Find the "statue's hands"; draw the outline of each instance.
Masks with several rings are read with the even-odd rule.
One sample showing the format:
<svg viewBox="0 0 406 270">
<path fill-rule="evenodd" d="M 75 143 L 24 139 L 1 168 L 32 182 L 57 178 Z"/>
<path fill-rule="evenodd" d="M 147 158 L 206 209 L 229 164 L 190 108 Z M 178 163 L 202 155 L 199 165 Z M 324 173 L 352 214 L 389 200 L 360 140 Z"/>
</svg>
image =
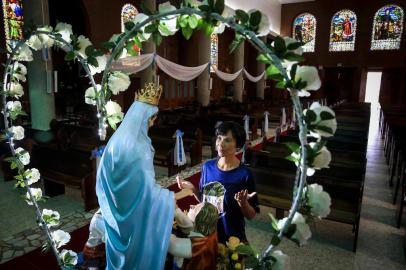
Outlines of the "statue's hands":
<svg viewBox="0 0 406 270">
<path fill-rule="evenodd" d="M 250 193 L 249 195 L 248 190 L 241 190 L 241 191 L 235 194 L 234 199 L 236 200 L 240 207 L 243 207 L 247 205 L 248 204 L 248 200 L 256 195 L 256 192 Z"/>
<path fill-rule="evenodd" d="M 189 189 L 193 191 L 195 190 L 195 188 L 193 184 L 189 181 L 187 181 L 183 180 L 179 174 L 178 174 L 176 178 L 178 186 L 181 189 Z"/>
</svg>

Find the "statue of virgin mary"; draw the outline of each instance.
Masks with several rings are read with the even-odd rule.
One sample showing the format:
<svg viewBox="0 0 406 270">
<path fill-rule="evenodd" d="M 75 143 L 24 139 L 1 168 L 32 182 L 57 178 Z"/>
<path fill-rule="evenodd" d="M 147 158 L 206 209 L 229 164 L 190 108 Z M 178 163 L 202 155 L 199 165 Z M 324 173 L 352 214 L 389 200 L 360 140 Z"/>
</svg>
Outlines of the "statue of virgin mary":
<svg viewBox="0 0 406 270">
<path fill-rule="evenodd" d="M 155 176 L 153 164 L 153 155 L 154 151 L 147 133 L 151 119 L 156 117 L 158 110 L 157 106 L 160 94 L 152 93 L 154 86 L 150 86 L 145 99 L 141 96 L 133 103 L 120 126 L 110 139 L 102 156 L 97 174 L 96 190 L 101 211 L 105 220 L 106 234 L 106 269 L 142 270 L 147 269 L 163 269 L 168 248 L 174 216 L 174 196 L 172 192 L 159 186 L 155 181 Z"/>
</svg>

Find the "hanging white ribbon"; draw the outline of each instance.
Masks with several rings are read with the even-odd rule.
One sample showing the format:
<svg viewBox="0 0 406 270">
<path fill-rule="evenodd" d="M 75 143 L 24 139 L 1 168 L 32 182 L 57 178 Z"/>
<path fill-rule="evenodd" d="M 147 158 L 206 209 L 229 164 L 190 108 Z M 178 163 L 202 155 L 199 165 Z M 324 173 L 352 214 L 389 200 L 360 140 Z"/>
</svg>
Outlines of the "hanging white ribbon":
<svg viewBox="0 0 406 270">
<path fill-rule="evenodd" d="M 268 132 L 269 126 L 269 120 L 268 118 L 270 114 L 268 111 L 265 111 L 264 114 L 264 134 L 265 132 L 264 136 L 266 137 Z"/>
<path fill-rule="evenodd" d="M 238 71 L 234 73 L 226 73 L 221 71 L 216 68 L 213 68 L 214 71 L 217 76 L 221 79 L 229 82 L 234 80 L 239 76 L 243 69 L 242 67 L 239 71 Z"/>
<path fill-rule="evenodd" d="M 158 66 L 161 70 L 173 78 L 180 81 L 190 81 L 194 79 L 207 69 L 208 65 L 208 63 L 195 67 L 190 67 L 179 65 L 175 63 L 165 59 L 157 55 L 155 59 Z"/>
<path fill-rule="evenodd" d="M 284 106 L 282 109 L 281 125 L 281 127 L 284 127 L 286 124 L 286 111 Z"/>
<path fill-rule="evenodd" d="M 115 71 L 122 71 L 131 74 L 137 73 L 145 69 L 152 64 L 152 63 L 154 59 L 154 54 L 152 53 L 150 54 L 142 54 L 142 55 L 123 58 L 113 62 L 112 65 L 112 70 Z"/>
<path fill-rule="evenodd" d="M 186 158 L 183 144 L 183 140 L 182 137 L 184 133 L 182 131 L 178 130 L 177 129 L 175 133 L 176 137 L 176 142 L 174 150 L 174 165 L 181 166 L 185 164 L 186 164 Z"/>
<path fill-rule="evenodd" d="M 250 117 L 247 115 L 245 115 L 243 119 L 244 121 L 244 129 L 246 133 L 246 140 L 249 140 L 249 121 Z"/>
<path fill-rule="evenodd" d="M 243 70 L 245 75 L 249 81 L 250 80 L 252 82 L 257 82 L 261 80 L 264 76 L 265 75 L 265 71 L 261 74 L 259 76 L 255 77 L 248 73 L 245 68 Z"/>
</svg>

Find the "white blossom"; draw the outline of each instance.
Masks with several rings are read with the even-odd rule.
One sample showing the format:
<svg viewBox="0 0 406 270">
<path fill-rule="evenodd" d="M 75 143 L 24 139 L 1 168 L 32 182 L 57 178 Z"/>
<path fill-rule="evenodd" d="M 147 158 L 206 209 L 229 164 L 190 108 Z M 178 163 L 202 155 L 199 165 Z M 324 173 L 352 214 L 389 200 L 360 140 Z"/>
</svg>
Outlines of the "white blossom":
<svg viewBox="0 0 406 270">
<path fill-rule="evenodd" d="M 121 118 L 122 119 L 124 115 L 119 104 L 113 101 L 109 100 L 105 106 L 107 116 L 120 116 Z"/>
<path fill-rule="evenodd" d="M 258 26 L 257 35 L 258 36 L 267 36 L 270 31 L 270 23 L 268 18 L 267 15 L 262 12 L 261 13 L 261 20 Z M 257 11 L 258 10 L 252 9 L 248 11 L 248 13 L 251 17 L 251 14 Z"/>
<path fill-rule="evenodd" d="M 315 126 L 313 130 L 311 131 L 311 135 L 317 138 L 320 138 L 321 136 L 325 137 L 329 137 L 333 136 L 336 131 L 337 127 L 337 122 L 336 120 L 334 111 L 332 110 L 327 106 L 321 106 L 319 102 L 313 102 L 309 109 L 310 110 L 314 112 L 316 115 L 316 119 L 310 123 L 310 124 Z M 333 116 L 335 118 L 331 119 L 323 120 L 322 121 L 321 114 L 325 112 Z M 329 132 L 324 129 L 326 127 L 330 129 L 331 129 L 332 133 Z M 308 110 L 304 110 L 304 111 L 305 116 L 308 111 Z"/>
<path fill-rule="evenodd" d="M 298 41 L 296 39 L 289 37 L 283 37 L 283 38 L 285 42 L 285 46 L 287 47 L 291 44 L 293 43 L 297 43 Z M 301 46 L 294 50 L 292 50 L 290 51 L 298 55 L 302 55 L 304 51 L 302 47 L 303 46 Z"/>
<path fill-rule="evenodd" d="M 94 65 L 89 64 L 89 68 L 92 75 L 95 75 L 96 73 L 100 73 L 104 71 L 106 66 L 107 60 L 106 54 L 101 56 L 97 56 L 96 59 L 98 63 L 98 66 L 96 67 L 92 66 Z"/>
<path fill-rule="evenodd" d="M 57 230 L 51 233 L 52 238 L 55 242 L 57 246 L 57 248 L 60 248 L 62 246 L 63 246 L 69 242 L 71 237 L 70 238 L 70 234 L 62 230 Z"/>
<path fill-rule="evenodd" d="M 177 31 L 177 15 L 171 15 L 161 19 L 158 28 L 159 31 L 162 36 L 167 36 L 175 34 Z M 171 11 L 176 10 L 176 6 L 171 5 L 169 1 L 158 5 L 158 9 L 159 13 L 163 13 Z"/>
<path fill-rule="evenodd" d="M 31 50 L 27 44 L 22 44 L 18 50 L 18 51 L 14 57 L 13 59 L 19 61 L 32 61 L 33 59 L 33 55 Z"/>
<path fill-rule="evenodd" d="M 91 105 L 96 105 L 96 93 L 94 87 L 89 87 L 85 92 L 85 103 Z M 96 86 L 98 93 L 101 89 L 101 85 L 99 84 L 98 84 Z"/>
<path fill-rule="evenodd" d="M 289 256 L 288 256 L 279 250 L 276 250 L 271 253 L 271 256 L 275 258 L 276 260 L 276 261 L 272 266 L 272 270 L 289 270 L 291 269 L 290 260 Z"/>
<path fill-rule="evenodd" d="M 83 57 L 85 59 L 87 59 L 88 56 L 86 54 L 86 48 L 93 44 L 91 42 L 89 39 L 82 35 L 81 34 L 78 38 L 78 45 L 79 49 L 78 51 L 79 55 Z"/>
<path fill-rule="evenodd" d="M 48 35 L 46 34 L 38 34 L 40 41 L 41 39 L 42 47 L 44 48 L 48 48 L 52 47 L 54 43 L 54 39 Z M 45 26 L 37 29 L 37 31 L 48 32 L 48 33 L 52 33 L 52 27 L 50 26 Z"/>
<path fill-rule="evenodd" d="M 140 28 L 140 30 L 142 33 L 142 35 L 138 35 L 140 39 L 140 41 L 145 41 L 149 39 L 151 35 L 151 33 L 146 33 L 144 32 L 145 28 L 146 27 L 152 23 L 147 23 L 147 24 Z M 150 17 L 143 13 L 138 13 L 134 18 L 133 20 L 134 24 L 140 23 L 149 18 Z"/>
<path fill-rule="evenodd" d="M 294 233 L 291 237 L 291 239 L 297 240 L 299 244 L 300 245 L 304 245 L 309 238 L 311 237 L 311 233 L 310 228 L 306 223 L 305 219 L 301 213 L 296 212 L 292 220 L 291 224 L 295 224 L 296 225 L 296 229 Z M 287 216 L 283 219 L 278 221 L 278 226 L 279 230 L 281 230 L 286 222 L 287 220 Z"/>
<path fill-rule="evenodd" d="M 27 68 L 22 64 L 18 62 L 15 62 L 12 66 L 12 75 L 15 80 L 21 81 L 25 82 L 26 80 Z"/>
<path fill-rule="evenodd" d="M 13 135 L 12 135 L 14 140 L 22 140 L 24 137 L 24 128 L 21 126 L 13 126 L 8 129 Z"/>
<path fill-rule="evenodd" d="M 24 93 L 23 88 L 21 84 L 16 82 L 12 82 L 7 84 L 7 88 L 6 90 L 7 94 L 8 94 L 13 97 L 18 98 L 22 96 L 23 96 Z"/>
<path fill-rule="evenodd" d="M 300 96 L 310 96 L 310 94 L 308 91 L 314 90 L 318 90 L 321 86 L 321 81 L 319 76 L 318 71 L 315 67 L 311 66 L 298 66 L 296 72 L 295 77 L 295 81 L 299 81 L 299 79 L 300 79 L 305 82 L 306 82 L 306 86 L 297 94 Z"/>
<path fill-rule="evenodd" d="M 20 147 L 16 149 L 15 152 L 16 153 L 18 158 L 21 162 L 24 165 L 28 165 L 30 162 L 30 157 L 29 153 L 25 150 L 22 148 Z"/>
<path fill-rule="evenodd" d="M 320 149 L 320 150 L 317 155 L 314 159 L 313 163 L 311 165 L 312 168 L 316 169 L 329 168 L 329 166 L 328 166 L 331 161 L 331 154 L 329 150 L 324 146 Z M 315 142 L 308 143 L 310 144 L 308 145 L 313 149 L 315 148 L 316 144 Z"/>
<path fill-rule="evenodd" d="M 42 217 L 46 223 L 48 227 L 51 227 L 59 225 L 60 215 L 57 211 L 55 211 L 47 209 L 43 209 L 42 216 Z"/>
<path fill-rule="evenodd" d="M 118 72 L 114 72 L 109 76 L 108 81 L 108 85 L 113 94 L 116 95 L 120 92 L 127 90 L 131 82 L 129 76 L 126 74 L 122 72 L 116 71 Z"/>
<path fill-rule="evenodd" d="M 35 201 L 39 201 L 42 197 L 42 190 L 39 188 L 29 188 L 32 196 Z M 26 201 L 28 205 L 33 205 L 33 202 L 32 202 L 28 191 L 27 190 L 26 197 Z"/>
<path fill-rule="evenodd" d="M 72 29 L 72 25 L 66 23 L 60 22 L 56 25 L 55 29 L 56 33 L 58 33 L 60 34 L 62 39 L 68 43 L 71 43 L 71 35 L 73 34 Z"/>
<path fill-rule="evenodd" d="M 69 250 L 63 249 L 60 254 L 60 258 L 64 266 L 68 266 L 67 267 L 76 265 L 78 260 L 78 258 L 77 253 L 71 250 Z"/>
<path fill-rule="evenodd" d="M 26 42 L 26 44 L 32 48 L 32 49 L 36 51 L 41 49 L 43 46 L 43 45 L 39 37 L 40 36 L 33 34 L 35 35 L 31 35 L 29 39 Z"/>
<path fill-rule="evenodd" d="M 313 184 L 306 186 L 304 189 L 304 194 L 307 194 L 308 202 L 307 200 L 307 205 L 311 207 L 311 214 L 320 218 L 324 218 L 328 216 L 330 212 L 331 200 L 330 196 L 327 192 L 323 191 L 323 187 L 321 185 L 317 184 Z"/>
<path fill-rule="evenodd" d="M 8 101 L 6 105 L 6 108 L 10 111 L 20 111 L 22 110 L 22 106 L 20 101 Z"/>
<path fill-rule="evenodd" d="M 38 169 L 34 168 L 26 170 L 24 174 L 27 175 L 28 181 L 27 180 L 28 185 L 30 185 L 39 181 L 40 177 L 40 173 Z"/>
</svg>

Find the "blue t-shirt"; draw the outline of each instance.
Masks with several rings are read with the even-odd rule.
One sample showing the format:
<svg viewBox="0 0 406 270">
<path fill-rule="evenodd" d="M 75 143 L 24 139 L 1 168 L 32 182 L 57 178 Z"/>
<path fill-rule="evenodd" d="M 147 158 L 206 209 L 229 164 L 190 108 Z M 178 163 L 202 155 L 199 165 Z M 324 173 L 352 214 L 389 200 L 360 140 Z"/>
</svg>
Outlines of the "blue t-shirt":
<svg viewBox="0 0 406 270">
<path fill-rule="evenodd" d="M 217 165 L 218 159 L 214 159 L 205 162 L 202 168 L 201 177 L 199 186 L 200 194 L 202 194 L 204 186 L 212 182 L 219 182 L 224 186 L 225 190 L 223 212 L 220 216 L 217 230 L 219 242 L 225 243 L 230 236 L 237 236 L 242 242 L 247 240 L 245 233 L 245 220 L 240 207 L 234 197 L 235 194 L 242 190 L 248 189 L 248 193 L 256 192 L 255 185 L 251 172 L 245 165 L 241 164 L 237 168 L 227 171 L 220 170 Z M 256 195 L 249 200 L 250 205 L 255 209 L 257 213 L 259 212 L 258 199 Z"/>
</svg>

